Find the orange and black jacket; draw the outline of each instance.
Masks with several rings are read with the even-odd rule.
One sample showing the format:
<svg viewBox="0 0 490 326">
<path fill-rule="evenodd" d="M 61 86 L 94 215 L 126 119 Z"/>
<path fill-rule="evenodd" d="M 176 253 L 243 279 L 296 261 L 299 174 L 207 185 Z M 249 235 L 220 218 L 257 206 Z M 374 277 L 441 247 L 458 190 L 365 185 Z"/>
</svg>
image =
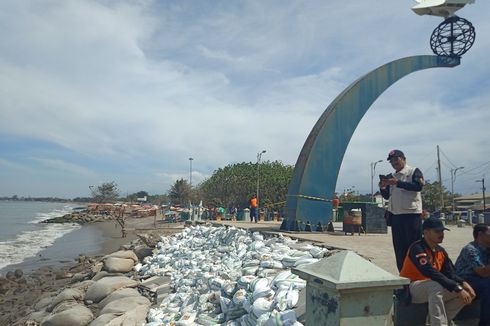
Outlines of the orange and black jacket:
<svg viewBox="0 0 490 326">
<path fill-rule="evenodd" d="M 455 287 L 463 282 L 463 279 L 456 274 L 454 265 L 453 264 L 444 248 L 438 245 L 435 250 L 431 250 L 427 243 L 423 239 L 413 243 L 409 249 L 407 254 L 401 271 L 400 276 L 408 278 L 412 281 L 426 280 L 430 279 L 437 282 L 449 291 L 454 291 Z"/>
</svg>

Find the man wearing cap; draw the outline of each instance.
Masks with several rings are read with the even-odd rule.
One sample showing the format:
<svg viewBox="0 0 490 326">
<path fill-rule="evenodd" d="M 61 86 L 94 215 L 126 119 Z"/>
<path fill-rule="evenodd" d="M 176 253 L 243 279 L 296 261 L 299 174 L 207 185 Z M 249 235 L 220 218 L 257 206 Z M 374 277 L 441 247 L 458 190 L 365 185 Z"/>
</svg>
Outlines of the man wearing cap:
<svg viewBox="0 0 490 326">
<path fill-rule="evenodd" d="M 421 196 L 421 191 L 424 184 L 424 180 L 422 172 L 417 168 L 407 165 L 405 156 L 403 152 L 399 150 L 391 150 L 387 158 L 396 172 L 380 179 L 379 185 L 382 196 L 389 201 L 388 206 L 388 210 L 391 214 L 392 240 L 394 248 L 397 266 L 398 270 L 401 270 L 405 256 L 410 245 L 421 238 L 422 231 L 421 226 L 422 201 Z"/>
<path fill-rule="evenodd" d="M 457 275 L 453 264 L 444 248 L 439 245 L 444 240 L 444 230 L 450 230 L 445 228 L 440 219 L 430 217 L 423 222 L 423 239 L 416 242 L 411 245 L 406 255 L 400 276 L 409 278 L 411 282 L 409 288 L 413 303 L 423 303 L 428 302 L 428 308 L 430 323 L 431 326 L 442 325 L 449 325 L 450 320 L 454 318 L 464 305 L 470 304 L 475 296 L 475 292 L 470 285 Z"/>
<path fill-rule="evenodd" d="M 474 289 L 480 301 L 480 319 L 479 326 L 490 326 L 490 239 L 490 226 L 483 223 L 475 225 L 473 229 L 473 236 L 474 240 L 466 245 L 462 250 L 456 261 L 455 265 L 458 275 L 467 281 Z"/>
</svg>

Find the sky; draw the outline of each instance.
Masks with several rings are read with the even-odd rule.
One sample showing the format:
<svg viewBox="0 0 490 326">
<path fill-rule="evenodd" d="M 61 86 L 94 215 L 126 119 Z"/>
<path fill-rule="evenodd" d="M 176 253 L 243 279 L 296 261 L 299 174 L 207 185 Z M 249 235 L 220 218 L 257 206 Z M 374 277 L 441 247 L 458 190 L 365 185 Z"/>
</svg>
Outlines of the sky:
<svg viewBox="0 0 490 326">
<path fill-rule="evenodd" d="M 142 191 L 163 195 L 178 178 L 189 179 L 191 156 L 193 185 L 203 181 L 217 169 L 237 162 L 255 162 L 259 151 L 266 150 L 261 159 L 294 164 L 307 137 L 319 117 L 335 97 L 359 77 L 386 63 L 406 56 L 430 54 L 429 37 L 443 18 L 417 15 L 410 9 L 416 2 L 411 0 L 341 1 L 301 0 L 123 1 L 20 0 L 0 1 L 0 196 L 53 196 L 67 198 L 90 196 L 89 186 L 115 181 L 122 195 Z M 481 191 L 481 179 L 490 173 L 490 36 L 490 1 L 478 0 L 456 13 L 472 22 L 476 29 L 476 41 L 457 67 L 432 69 L 416 72 L 400 80 L 381 95 L 361 120 L 347 148 L 337 182 L 337 190 L 353 189 L 362 194 L 371 192 L 371 162 L 384 161 L 376 165 L 376 174 L 393 172 L 385 157 L 394 147 L 405 152 L 408 164 L 419 167 L 430 182 L 437 180 L 435 147 L 440 146 L 443 184 L 451 190 L 451 170 L 459 167 L 454 184 L 455 193 L 469 194 Z"/>
</svg>

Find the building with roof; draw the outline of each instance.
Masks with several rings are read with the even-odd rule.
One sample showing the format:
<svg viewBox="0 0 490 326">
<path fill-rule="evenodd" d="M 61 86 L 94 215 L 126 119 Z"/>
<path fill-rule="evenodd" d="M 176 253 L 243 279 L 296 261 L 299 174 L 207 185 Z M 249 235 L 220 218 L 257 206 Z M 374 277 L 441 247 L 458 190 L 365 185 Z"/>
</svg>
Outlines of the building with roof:
<svg viewBox="0 0 490 326">
<path fill-rule="evenodd" d="M 481 212 L 484 210 L 484 206 L 483 193 L 475 193 L 475 194 L 464 196 L 454 198 L 455 205 L 456 211 L 463 211 L 472 210 L 477 212 Z M 485 193 L 485 210 L 488 211 L 490 210 L 490 195 L 487 193 Z"/>
</svg>

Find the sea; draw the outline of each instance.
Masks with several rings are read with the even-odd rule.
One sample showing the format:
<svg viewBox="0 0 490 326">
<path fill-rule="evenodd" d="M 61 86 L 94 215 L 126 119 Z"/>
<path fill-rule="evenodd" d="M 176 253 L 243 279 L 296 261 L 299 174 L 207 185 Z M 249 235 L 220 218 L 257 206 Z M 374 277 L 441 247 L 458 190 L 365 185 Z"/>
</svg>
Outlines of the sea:
<svg viewBox="0 0 490 326">
<path fill-rule="evenodd" d="M 0 201 L 0 276 L 4 276 L 7 271 L 19 268 L 25 272 L 34 270 L 44 265 L 57 265 L 75 261 L 81 253 L 88 255 L 100 253 L 104 240 L 104 236 L 101 230 L 93 226 L 82 226 L 72 223 L 40 223 L 41 221 L 70 213 L 81 206 L 74 203 L 41 202 L 31 201 Z"/>
</svg>

